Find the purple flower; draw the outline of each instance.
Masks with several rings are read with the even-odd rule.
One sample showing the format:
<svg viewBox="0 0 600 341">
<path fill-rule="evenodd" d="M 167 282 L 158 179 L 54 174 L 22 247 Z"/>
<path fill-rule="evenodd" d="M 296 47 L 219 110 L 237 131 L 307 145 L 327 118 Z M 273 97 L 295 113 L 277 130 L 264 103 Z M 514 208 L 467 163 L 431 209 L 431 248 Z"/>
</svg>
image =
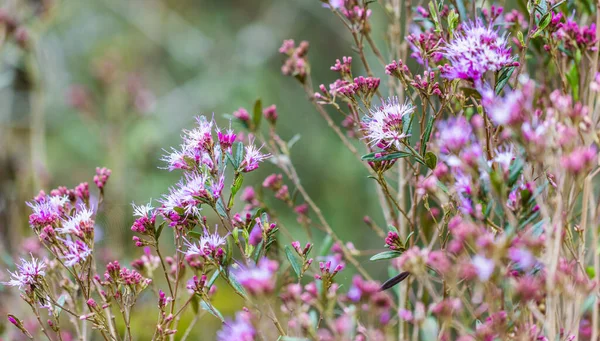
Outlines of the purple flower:
<svg viewBox="0 0 600 341">
<path fill-rule="evenodd" d="M 509 257 L 512 261 L 516 263 L 520 269 L 526 270 L 530 268 L 535 265 L 536 259 L 530 251 L 526 249 L 513 247 L 508 250 Z"/>
<path fill-rule="evenodd" d="M 63 234 L 68 234 L 81 235 L 82 232 L 85 232 L 94 227 L 94 222 L 92 219 L 93 211 L 88 209 L 82 205 L 74 216 L 67 220 L 63 220 L 61 228 L 54 229 L 57 232 Z"/>
<path fill-rule="evenodd" d="M 189 169 L 189 165 L 186 161 L 186 153 L 182 150 L 178 150 L 171 147 L 171 151 L 164 155 L 164 156 L 160 159 L 168 164 L 166 168 L 170 171 L 177 169 Z"/>
<path fill-rule="evenodd" d="M 463 32 L 457 32 L 454 39 L 447 44 L 444 49 L 444 56 L 450 61 L 451 67 L 443 69 L 443 77 L 450 79 L 460 79 L 473 80 L 478 82 L 487 71 L 498 71 L 507 66 L 513 66 L 518 65 L 513 59 L 506 35 L 501 36 L 497 30 L 493 30 L 491 26 L 484 26 L 480 20 L 464 24 L 463 28 Z"/>
<path fill-rule="evenodd" d="M 451 118 L 438 124 L 438 144 L 442 152 L 446 153 L 451 152 L 457 152 L 463 148 L 469 141 L 473 134 L 471 127 L 463 116 L 456 118 Z"/>
<path fill-rule="evenodd" d="M 69 267 L 82 262 L 86 260 L 92 253 L 92 251 L 88 245 L 81 240 L 77 240 L 73 241 L 68 239 L 58 239 L 63 242 L 67 249 L 65 251 L 64 256 L 60 257 L 64 260 L 64 264 Z"/>
<path fill-rule="evenodd" d="M 236 313 L 236 319 L 232 321 L 230 320 L 226 321 L 223 327 L 217 334 L 217 341 L 227 341 L 231 340 L 242 341 L 254 341 L 256 336 L 256 331 L 252 325 L 251 321 L 251 317 L 249 313 L 244 311 L 239 311 L 241 312 Z"/>
<path fill-rule="evenodd" d="M 241 267 L 237 269 L 234 269 L 233 274 L 242 286 L 252 295 L 270 294 L 274 289 L 275 285 L 275 274 L 278 267 L 278 263 L 267 258 L 263 258 L 257 262 L 259 263 L 249 267 Z"/>
<path fill-rule="evenodd" d="M 220 252 L 221 246 L 226 245 L 227 235 L 223 236 L 223 237 L 219 235 L 217 230 L 219 226 L 217 226 L 214 233 L 210 234 L 208 230 L 204 229 L 203 235 L 202 235 L 197 243 L 186 241 L 185 244 L 188 248 L 185 252 L 186 257 L 187 256 L 197 255 L 201 256 L 216 255 Z"/>
<path fill-rule="evenodd" d="M 32 226 L 39 226 L 51 225 L 57 222 L 64 206 L 68 201 L 68 196 L 45 196 L 42 200 L 31 202 L 27 202 L 27 204 L 33 211 L 29 217 L 29 221 Z"/>
<path fill-rule="evenodd" d="M 403 120 L 405 115 L 409 115 L 414 112 L 414 108 L 410 103 L 400 104 L 397 97 L 391 97 L 386 101 L 382 101 L 382 105 L 374 108 L 370 110 L 370 114 L 364 118 L 364 129 L 366 137 L 372 145 L 376 145 L 383 149 L 386 149 L 393 145 L 398 149 L 400 146 L 400 141 L 410 135 L 404 133 L 403 128 Z"/>
<path fill-rule="evenodd" d="M 18 286 L 20 289 L 24 286 L 28 285 L 32 286 L 37 284 L 45 274 L 44 270 L 47 265 L 43 262 L 38 260 L 32 256 L 30 262 L 22 258 L 21 259 L 21 264 L 17 266 L 17 271 L 13 272 L 8 271 L 11 276 L 10 281 L 6 282 L 1 282 L 2 284 L 10 286 Z"/>
<path fill-rule="evenodd" d="M 245 146 L 245 152 L 244 159 L 241 165 L 243 172 L 249 172 L 254 170 L 258 168 L 260 163 L 269 158 L 272 154 L 264 154 L 260 153 L 261 147 L 257 148 L 257 147 L 253 145 L 253 141 L 251 140 L 249 145 Z"/>
<path fill-rule="evenodd" d="M 488 281 L 493 273 L 495 265 L 493 260 L 484 257 L 477 254 L 472 260 L 472 264 L 475 268 L 477 273 L 478 278 L 483 282 Z"/>
</svg>

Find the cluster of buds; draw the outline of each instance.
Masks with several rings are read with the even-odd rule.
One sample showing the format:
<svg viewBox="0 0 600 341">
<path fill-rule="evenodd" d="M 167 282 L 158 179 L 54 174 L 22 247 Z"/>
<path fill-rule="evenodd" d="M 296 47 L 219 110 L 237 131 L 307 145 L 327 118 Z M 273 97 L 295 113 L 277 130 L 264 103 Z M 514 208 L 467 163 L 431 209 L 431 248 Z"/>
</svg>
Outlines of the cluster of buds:
<svg viewBox="0 0 600 341">
<path fill-rule="evenodd" d="M 423 77 L 416 75 L 414 79 L 410 84 L 415 88 L 419 90 L 424 96 L 432 96 L 434 95 L 442 97 L 443 96 L 440 87 L 439 83 L 435 79 L 436 77 L 435 72 L 431 71 L 429 72 L 425 71 Z"/>
<path fill-rule="evenodd" d="M 114 261 L 107 264 L 103 280 L 97 275 L 93 278 L 105 289 L 100 293 L 109 303 L 113 298 L 124 304 L 129 305 L 133 304 L 138 295 L 152 282 L 152 280 L 144 277 L 137 271 L 121 267 L 118 261 Z"/>
<path fill-rule="evenodd" d="M 309 72 L 309 66 L 307 58 L 308 49 L 309 45 L 307 41 L 302 41 L 296 48 L 294 40 L 285 40 L 279 50 L 281 54 L 287 55 L 287 58 L 281 70 L 284 75 L 296 77 L 301 83 L 304 83 Z"/>
<path fill-rule="evenodd" d="M 301 264 L 300 270 L 299 277 L 302 277 L 304 274 L 309 268 L 313 262 L 313 259 L 308 257 L 312 249 L 313 245 L 310 243 L 306 243 L 306 244 L 303 249 L 299 241 L 295 241 L 291 243 L 292 247 L 300 257 L 302 260 L 302 266 Z"/>
<path fill-rule="evenodd" d="M 98 188 L 102 191 L 104 188 L 111 174 L 111 170 L 103 167 L 104 168 L 96 168 L 96 174 L 93 179 L 94 182 Z"/>
</svg>

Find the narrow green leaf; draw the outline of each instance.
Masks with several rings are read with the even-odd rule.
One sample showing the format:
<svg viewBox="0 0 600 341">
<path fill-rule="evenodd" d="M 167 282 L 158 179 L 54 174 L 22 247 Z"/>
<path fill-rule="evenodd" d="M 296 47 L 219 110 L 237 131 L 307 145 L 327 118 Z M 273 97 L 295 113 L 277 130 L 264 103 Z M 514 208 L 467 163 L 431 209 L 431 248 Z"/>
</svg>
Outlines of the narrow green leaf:
<svg viewBox="0 0 600 341">
<path fill-rule="evenodd" d="M 215 207 L 216 212 L 222 217 L 227 217 L 226 209 L 225 208 L 223 204 L 222 200 L 217 200 Z"/>
<path fill-rule="evenodd" d="M 387 228 L 389 232 L 392 232 L 399 233 L 398 229 L 394 226 L 392 225 L 388 225 Z"/>
<path fill-rule="evenodd" d="M 412 154 L 406 152 L 400 151 L 396 152 L 394 152 L 385 154 L 377 152 L 370 153 L 362 156 L 361 159 L 365 161 L 387 161 L 412 156 Z M 380 157 L 375 157 L 376 154 L 384 154 Z"/>
<path fill-rule="evenodd" d="M 330 249 L 334 242 L 333 238 L 329 235 L 327 235 L 324 240 L 319 253 L 320 256 L 323 257 L 327 256 L 329 253 Z"/>
<path fill-rule="evenodd" d="M 499 77 L 495 87 L 495 92 L 498 96 L 502 91 L 504 87 L 505 87 L 516 68 L 517 67 L 508 67 L 503 69 Z"/>
<path fill-rule="evenodd" d="M 386 251 L 379 253 L 375 255 L 370 258 L 371 261 L 384 260 L 396 258 L 402 255 L 402 252 L 393 250 L 389 251 Z"/>
<path fill-rule="evenodd" d="M 262 104 L 261 99 L 257 99 L 254 104 L 253 111 L 253 122 L 254 130 L 256 131 L 259 129 L 262 117 Z"/>
<path fill-rule="evenodd" d="M 286 256 L 286 257 L 290 263 L 292 268 L 296 274 L 297 279 L 301 278 L 302 272 L 302 266 L 299 262 L 297 257 L 294 252 L 288 244 L 284 248 Z"/>
<path fill-rule="evenodd" d="M 301 136 L 300 134 L 296 134 L 288 141 L 287 145 L 288 149 L 290 149 L 300 140 Z"/>
<path fill-rule="evenodd" d="M 552 12 L 547 12 L 549 13 L 545 13 L 543 17 L 540 19 L 540 23 L 538 27 L 534 33 L 532 34 L 531 38 L 535 38 L 538 37 L 549 24 L 550 23 L 552 18 L 551 13 Z"/>
<path fill-rule="evenodd" d="M 278 341 L 309 341 L 309 339 L 300 337 L 282 336 L 281 335 L 278 339 Z"/>
<path fill-rule="evenodd" d="M 242 142 L 236 142 L 235 145 L 235 156 L 234 160 L 233 165 L 235 169 L 238 169 L 242 163 L 244 158 L 244 146 Z"/>
<path fill-rule="evenodd" d="M 576 63 L 573 63 L 573 64 L 570 70 L 566 75 L 568 81 L 571 88 L 573 97 L 575 101 L 577 101 L 579 96 L 579 71 Z"/>
<path fill-rule="evenodd" d="M 508 187 L 512 187 L 518 180 L 522 172 L 524 165 L 524 161 L 520 158 L 516 158 L 514 162 L 510 165 L 509 170 L 509 172 Z"/>
<path fill-rule="evenodd" d="M 155 238 L 157 241 L 162 233 L 163 229 L 166 224 L 166 222 L 162 222 L 156 229 L 155 234 Z"/>
<path fill-rule="evenodd" d="M 204 301 L 200 301 L 202 302 L 200 304 L 203 309 L 207 311 L 212 315 L 216 317 L 220 320 L 223 321 L 224 319 L 223 315 L 220 312 L 214 305 L 210 305 Z"/>
<path fill-rule="evenodd" d="M 427 143 L 429 142 L 433 127 L 435 117 L 433 116 L 435 115 L 431 115 L 426 125 L 423 137 L 423 141 L 421 141 L 421 146 L 420 151 L 421 155 L 424 155 L 427 147 Z M 436 156 L 436 160 L 437 162 L 437 158 Z"/>
<path fill-rule="evenodd" d="M 463 0 L 456 0 L 456 3 L 458 11 L 459 12 L 461 21 L 464 21 L 468 19 L 466 8 Z"/>
<path fill-rule="evenodd" d="M 193 309 L 194 314 L 197 314 L 199 310 L 199 300 L 197 295 L 194 295 L 191 299 L 192 311 Z"/>
<path fill-rule="evenodd" d="M 436 166 L 437 164 L 437 157 L 433 152 L 429 151 L 427 153 L 426 151 L 424 158 L 426 166 L 433 170 Z"/>
<path fill-rule="evenodd" d="M 230 276 L 229 279 L 232 286 L 235 290 L 243 296 L 246 297 L 247 295 L 244 288 L 243 287 L 237 280 L 234 276 Z"/>
<path fill-rule="evenodd" d="M 207 285 L 207 286 L 209 289 L 211 288 L 218 277 L 220 273 L 220 269 L 216 269 L 210 279 Z"/>
</svg>

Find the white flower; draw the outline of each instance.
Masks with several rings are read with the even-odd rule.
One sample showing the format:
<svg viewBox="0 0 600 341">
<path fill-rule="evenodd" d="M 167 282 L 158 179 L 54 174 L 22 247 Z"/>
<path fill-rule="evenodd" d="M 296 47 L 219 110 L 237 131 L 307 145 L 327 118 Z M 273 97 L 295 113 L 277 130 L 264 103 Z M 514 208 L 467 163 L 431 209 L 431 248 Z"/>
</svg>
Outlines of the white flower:
<svg viewBox="0 0 600 341">
<path fill-rule="evenodd" d="M 10 286 L 17 286 L 21 289 L 25 285 L 30 285 L 35 284 L 39 281 L 40 277 L 45 276 L 45 270 L 46 264 L 38 260 L 32 256 L 31 262 L 24 260 L 26 259 L 21 258 L 21 264 L 17 265 L 17 269 L 14 273 L 9 271 L 9 273 L 11 276 L 11 280 L 7 282 L 2 282 L 2 284 Z"/>
</svg>

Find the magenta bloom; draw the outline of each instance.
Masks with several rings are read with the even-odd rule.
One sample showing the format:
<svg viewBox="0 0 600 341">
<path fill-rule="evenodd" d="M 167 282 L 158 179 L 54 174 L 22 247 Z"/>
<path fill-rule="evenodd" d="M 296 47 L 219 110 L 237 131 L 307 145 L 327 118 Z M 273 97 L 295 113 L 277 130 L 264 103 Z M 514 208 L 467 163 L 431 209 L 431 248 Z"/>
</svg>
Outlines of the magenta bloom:
<svg viewBox="0 0 600 341">
<path fill-rule="evenodd" d="M 45 274 L 44 270 L 46 266 L 45 262 L 39 261 L 33 256 L 31 262 L 21 258 L 21 264 L 17 266 L 17 271 L 13 272 L 8 271 L 11 276 L 10 281 L 6 282 L 2 282 L 3 285 L 12 286 L 18 286 L 20 289 L 24 286 L 28 285 L 32 286 L 38 283 Z"/>
<path fill-rule="evenodd" d="M 250 140 L 250 144 L 245 147 L 245 152 L 244 159 L 241 166 L 243 172 L 249 172 L 254 170 L 258 168 L 260 163 L 267 159 L 271 157 L 271 154 L 263 154 L 259 151 L 262 149 L 262 146 L 258 148 L 252 144 L 254 142 Z"/>
<path fill-rule="evenodd" d="M 242 286 L 252 295 L 270 294 L 274 289 L 275 285 L 275 274 L 278 267 L 278 263 L 267 258 L 263 258 L 256 265 L 248 267 L 241 267 L 233 271 L 233 274 Z"/>
<path fill-rule="evenodd" d="M 227 341 L 231 340 L 244 341 L 254 341 L 257 333 L 251 323 L 251 317 L 249 313 L 244 311 L 239 311 L 241 312 L 236 313 L 236 319 L 226 321 L 223 327 L 217 334 L 217 341 Z"/>
<path fill-rule="evenodd" d="M 371 145 L 376 145 L 382 149 L 386 149 L 393 145 L 400 149 L 400 141 L 410 135 L 403 132 L 403 120 L 405 115 L 409 115 L 414 112 L 414 108 L 410 103 L 400 104 L 397 97 L 392 97 L 387 100 L 382 102 L 381 106 L 375 107 L 370 110 L 370 115 L 364 118 L 364 127 L 365 135 Z"/>
<path fill-rule="evenodd" d="M 450 79 L 462 79 L 479 81 L 484 74 L 488 71 L 498 71 L 507 66 L 513 66 L 518 65 L 513 59 L 506 35 L 500 35 L 498 31 L 489 26 L 485 26 L 479 20 L 474 23 L 472 22 L 464 24 L 463 28 L 463 32 L 457 32 L 455 38 L 446 45 L 444 49 L 444 56 L 450 61 L 451 67 L 443 69 L 443 77 Z"/>
</svg>

